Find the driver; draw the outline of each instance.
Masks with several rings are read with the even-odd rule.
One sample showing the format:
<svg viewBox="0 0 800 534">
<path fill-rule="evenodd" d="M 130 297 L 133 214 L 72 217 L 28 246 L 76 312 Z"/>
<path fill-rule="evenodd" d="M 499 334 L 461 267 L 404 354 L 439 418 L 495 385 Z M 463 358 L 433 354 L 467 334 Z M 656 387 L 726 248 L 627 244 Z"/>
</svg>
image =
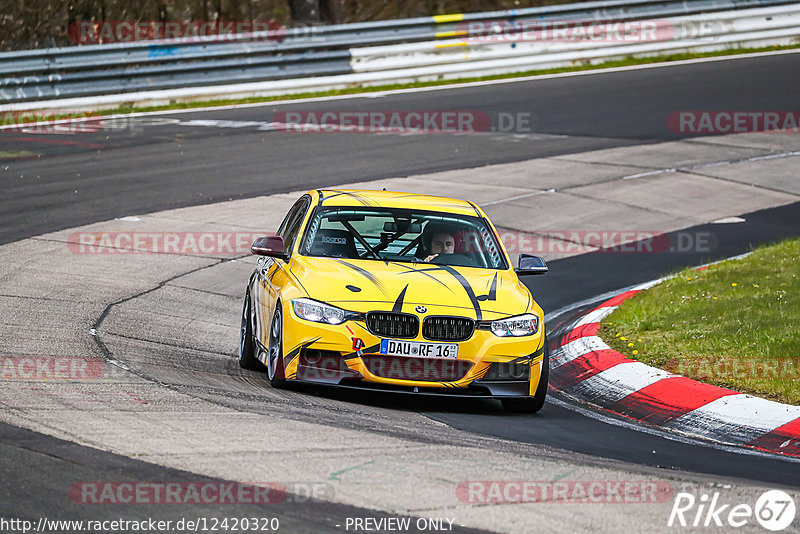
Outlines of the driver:
<svg viewBox="0 0 800 534">
<path fill-rule="evenodd" d="M 430 252 L 428 256 L 425 257 L 423 261 L 429 262 L 441 254 L 449 255 L 454 253 L 455 245 L 455 239 L 453 234 L 450 231 L 443 229 L 432 231 L 425 236 L 425 248 Z"/>
</svg>

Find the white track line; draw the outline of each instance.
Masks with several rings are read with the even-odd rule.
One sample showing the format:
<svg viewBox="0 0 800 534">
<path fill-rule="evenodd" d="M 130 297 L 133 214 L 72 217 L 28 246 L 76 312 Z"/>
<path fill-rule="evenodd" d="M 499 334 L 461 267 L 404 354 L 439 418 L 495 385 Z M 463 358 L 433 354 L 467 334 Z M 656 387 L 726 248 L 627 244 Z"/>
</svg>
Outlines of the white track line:
<svg viewBox="0 0 800 534">
<path fill-rule="evenodd" d="M 574 401 L 568 402 L 548 394 L 547 402 L 554 405 L 579 414 L 585 417 L 607 424 L 662 438 L 671 441 L 694 446 L 698 446 L 746 456 L 755 456 L 793 463 L 800 465 L 800 458 L 773 454 L 754 449 L 745 448 L 706 440 L 681 434 L 674 431 L 667 431 L 603 414 L 597 411 L 581 406 Z"/>
</svg>

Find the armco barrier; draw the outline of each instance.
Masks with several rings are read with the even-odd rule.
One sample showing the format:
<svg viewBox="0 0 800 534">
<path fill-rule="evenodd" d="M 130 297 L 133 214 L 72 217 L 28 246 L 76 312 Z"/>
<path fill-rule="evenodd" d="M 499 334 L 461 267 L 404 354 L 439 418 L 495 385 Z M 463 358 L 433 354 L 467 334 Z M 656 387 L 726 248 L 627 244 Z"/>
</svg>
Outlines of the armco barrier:
<svg viewBox="0 0 800 534">
<path fill-rule="evenodd" d="M 443 72 L 468 72 L 489 67 L 489 61 L 499 67 L 518 66 L 523 70 L 558 61 L 578 61 L 651 53 L 659 53 L 680 50 L 707 50 L 726 48 L 730 45 L 796 38 L 800 40 L 800 4 L 788 7 L 757 9 L 661 19 L 651 23 L 659 28 L 650 33 L 666 34 L 662 40 L 637 40 L 641 35 L 634 35 L 634 43 L 620 32 L 617 39 L 584 40 L 579 43 L 565 40 L 542 40 L 536 39 L 513 41 L 503 39 L 485 42 L 454 39 L 443 41 L 351 49 L 354 72 L 370 72 L 434 66 L 444 66 Z"/>
<path fill-rule="evenodd" d="M 0 110 L 74 106 L 76 97 L 91 108 L 92 97 L 105 104 L 125 102 L 264 95 L 353 86 L 514 72 L 630 56 L 791 43 L 800 41 L 800 5 L 782 0 L 701 0 L 693 1 L 615 0 L 515 10 L 259 32 L 244 34 L 84 46 L 0 53 Z M 525 25 L 595 21 L 633 22 L 647 20 L 669 26 L 669 36 L 654 41 L 552 40 L 515 41 L 515 32 L 524 32 Z M 505 28 L 507 38 L 497 39 L 496 27 Z"/>
</svg>

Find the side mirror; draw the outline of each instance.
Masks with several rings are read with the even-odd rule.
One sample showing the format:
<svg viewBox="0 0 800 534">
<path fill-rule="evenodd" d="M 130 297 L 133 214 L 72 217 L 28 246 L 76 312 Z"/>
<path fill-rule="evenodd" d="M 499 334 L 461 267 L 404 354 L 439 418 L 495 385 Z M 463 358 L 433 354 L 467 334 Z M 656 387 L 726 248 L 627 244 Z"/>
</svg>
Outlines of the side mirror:
<svg viewBox="0 0 800 534">
<path fill-rule="evenodd" d="M 280 258 L 285 260 L 288 259 L 288 255 L 284 251 L 284 241 L 281 236 L 273 235 L 258 238 L 251 246 L 251 252 L 256 255 Z"/>
<path fill-rule="evenodd" d="M 519 255 L 518 268 L 514 271 L 519 275 L 538 275 L 547 273 L 549 270 L 544 259 L 538 256 L 523 253 Z"/>
</svg>

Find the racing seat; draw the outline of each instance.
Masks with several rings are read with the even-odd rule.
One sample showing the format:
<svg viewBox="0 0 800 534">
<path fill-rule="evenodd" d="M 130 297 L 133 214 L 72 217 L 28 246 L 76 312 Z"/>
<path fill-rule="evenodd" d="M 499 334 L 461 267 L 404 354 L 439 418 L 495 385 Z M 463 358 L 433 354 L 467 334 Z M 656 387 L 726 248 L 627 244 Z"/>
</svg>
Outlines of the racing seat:
<svg viewBox="0 0 800 534">
<path fill-rule="evenodd" d="M 314 256 L 348 258 L 355 259 L 359 257 L 355 244 L 353 235 L 348 231 L 339 229 L 322 229 L 317 231 L 309 253 Z"/>
</svg>

